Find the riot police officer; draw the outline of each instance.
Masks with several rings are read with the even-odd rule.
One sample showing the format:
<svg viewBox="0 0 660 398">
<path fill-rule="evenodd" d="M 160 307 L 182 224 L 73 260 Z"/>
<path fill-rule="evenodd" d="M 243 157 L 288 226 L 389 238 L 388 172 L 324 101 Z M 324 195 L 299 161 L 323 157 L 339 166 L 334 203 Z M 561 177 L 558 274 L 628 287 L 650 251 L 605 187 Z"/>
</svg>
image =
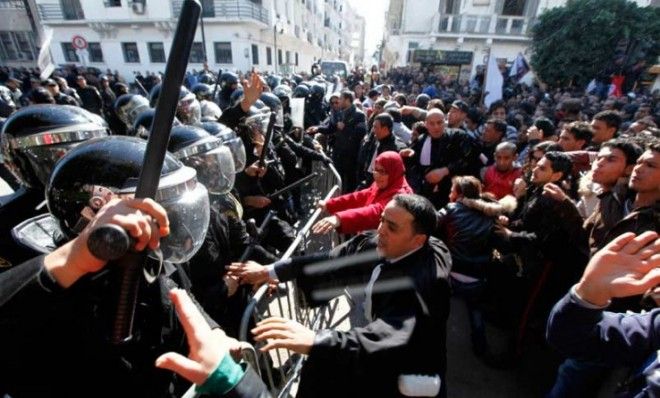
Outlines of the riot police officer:
<svg viewBox="0 0 660 398">
<path fill-rule="evenodd" d="M 234 73 L 226 71 L 222 73 L 219 80 L 220 89 L 218 97 L 218 104 L 223 111 L 230 106 L 230 97 L 235 90 L 240 87 L 238 76 Z"/>
<path fill-rule="evenodd" d="M 44 188 L 54 165 L 64 154 L 80 143 L 93 138 L 104 137 L 109 134 L 108 126 L 100 117 L 81 108 L 65 105 L 32 105 L 21 109 L 10 116 L 3 125 L 1 136 L 2 151 L 5 165 L 22 185 L 10 196 L 1 200 L 0 207 L 0 265 L 8 266 L 19 264 L 34 255 L 33 251 L 21 245 L 17 245 L 11 235 L 11 229 L 21 222 L 45 211 L 41 204 L 44 200 Z"/>
<path fill-rule="evenodd" d="M 160 397 L 179 396 L 186 385 L 177 386 L 177 379 L 154 368 L 154 360 L 165 351 L 187 352 L 182 332 L 166 292 L 175 287 L 189 288 L 190 282 L 184 269 L 173 264 L 188 261 L 203 242 L 209 219 L 208 194 L 202 184 L 197 183 L 194 170 L 183 165 L 170 155 L 166 155 L 156 198 L 160 205 L 150 200 L 128 199 L 134 192 L 141 169 L 146 145 L 142 140 L 130 137 L 108 137 L 87 142 L 70 151 L 54 168 L 47 187 L 48 206 L 67 238 L 80 237 L 50 255 L 36 258 L 0 275 L 0 283 L 6 293 L 0 300 L 0 349 L 2 353 L 0 389 L 14 397 L 61 396 L 87 396 L 106 397 L 129 396 Z M 110 344 L 108 336 L 114 315 L 118 289 L 118 267 L 108 267 L 86 249 L 86 239 L 99 222 L 118 224 L 136 238 L 135 251 L 159 249 L 165 262 L 146 260 L 143 269 L 153 277 L 152 284 L 140 273 L 139 289 L 132 339 L 118 347 Z M 138 209 L 155 218 L 127 212 L 127 208 Z M 35 373 L 35 360 L 47 371 Z M 80 257 L 84 260 L 71 264 L 67 259 Z M 166 235 L 158 245 L 159 235 Z"/>
</svg>

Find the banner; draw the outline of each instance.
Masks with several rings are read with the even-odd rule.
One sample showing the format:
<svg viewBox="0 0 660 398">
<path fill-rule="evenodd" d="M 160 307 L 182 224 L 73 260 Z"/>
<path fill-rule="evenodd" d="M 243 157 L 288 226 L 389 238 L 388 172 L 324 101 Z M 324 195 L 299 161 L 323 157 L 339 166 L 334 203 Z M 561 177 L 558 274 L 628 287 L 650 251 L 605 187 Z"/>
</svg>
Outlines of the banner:
<svg viewBox="0 0 660 398">
<path fill-rule="evenodd" d="M 50 54 L 50 46 L 53 36 L 53 30 L 48 28 L 44 28 L 44 39 L 41 44 L 39 53 L 38 58 L 37 64 L 41 72 L 40 77 L 41 80 L 44 80 L 48 78 L 54 70 L 55 66 L 52 62 Z"/>
<path fill-rule="evenodd" d="M 489 56 L 485 86 L 484 104 L 488 107 L 495 101 L 502 99 L 503 77 L 496 60 L 496 58 L 492 53 Z"/>
</svg>

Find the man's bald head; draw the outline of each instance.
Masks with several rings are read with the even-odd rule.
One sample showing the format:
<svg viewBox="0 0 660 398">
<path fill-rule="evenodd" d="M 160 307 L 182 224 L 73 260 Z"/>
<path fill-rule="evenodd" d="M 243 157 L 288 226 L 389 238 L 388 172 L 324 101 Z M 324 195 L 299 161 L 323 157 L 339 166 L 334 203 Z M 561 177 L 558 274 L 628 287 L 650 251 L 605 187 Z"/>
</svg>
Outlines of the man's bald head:
<svg viewBox="0 0 660 398">
<path fill-rule="evenodd" d="M 439 109 L 434 108 L 428 111 L 425 122 L 425 125 L 429 133 L 432 138 L 438 138 L 442 136 L 444 132 L 445 122 L 445 116 L 444 112 Z"/>
</svg>

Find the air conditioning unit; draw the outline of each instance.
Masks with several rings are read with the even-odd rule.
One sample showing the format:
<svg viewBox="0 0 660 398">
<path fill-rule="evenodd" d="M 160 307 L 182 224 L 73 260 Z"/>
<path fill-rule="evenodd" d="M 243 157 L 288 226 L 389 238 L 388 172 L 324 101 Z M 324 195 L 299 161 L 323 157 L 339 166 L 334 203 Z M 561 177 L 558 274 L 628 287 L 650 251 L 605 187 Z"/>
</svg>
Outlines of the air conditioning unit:
<svg viewBox="0 0 660 398">
<path fill-rule="evenodd" d="M 131 4 L 132 9 L 134 13 L 139 14 L 144 14 L 145 10 L 145 2 L 143 1 L 133 1 Z"/>
</svg>

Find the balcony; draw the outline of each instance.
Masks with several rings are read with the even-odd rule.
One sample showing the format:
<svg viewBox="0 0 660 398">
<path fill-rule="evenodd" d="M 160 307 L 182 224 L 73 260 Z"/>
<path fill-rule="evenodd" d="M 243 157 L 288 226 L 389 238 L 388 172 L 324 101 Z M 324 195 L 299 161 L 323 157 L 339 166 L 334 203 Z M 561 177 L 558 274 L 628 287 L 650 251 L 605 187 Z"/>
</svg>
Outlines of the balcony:
<svg viewBox="0 0 660 398">
<path fill-rule="evenodd" d="M 58 3 L 42 3 L 38 4 L 38 8 L 39 16 L 42 21 L 70 21 L 83 20 L 85 17 L 79 2 L 76 0 L 66 0 Z"/>
<path fill-rule="evenodd" d="M 449 34 L 464 34 L 478 36 L 500 36 L 514 38 L 526 37 L 530 34 L 530 29 L 533 19 L 524 17 L 514 16 L 490 15 L 449 14 L 448 14 L 439 16 L 438 34 L 442 35 Z"/>
<path fill-rule="evenodd" d="M 204 18 L 216 18 L 226 20 L 235 20 L 237 21 L 252 20 L 268 25 L 269 23 L 269 11 L 260 5 L 247 0 L 215 0 L 213 1 L 204 1 Z M 182 7 L 183 1 L 179 0 L 172 1 L 173 18 L 178 18 Z"/>
</svg>

